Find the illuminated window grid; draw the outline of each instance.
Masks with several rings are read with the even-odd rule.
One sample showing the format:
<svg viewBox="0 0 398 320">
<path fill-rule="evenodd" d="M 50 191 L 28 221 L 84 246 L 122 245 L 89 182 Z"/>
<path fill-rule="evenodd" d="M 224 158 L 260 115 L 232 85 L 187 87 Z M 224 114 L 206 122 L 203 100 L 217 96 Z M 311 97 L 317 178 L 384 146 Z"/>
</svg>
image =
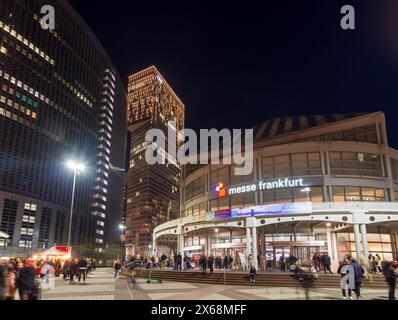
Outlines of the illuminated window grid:
<svg viewBox="0 0 398 320">
<path fill-rule="evenodd" d="M 4 23 L 0 20 L 0 28 L 4 30 L 4 31 L 8 33 L 23 44 L 52 65 L 56 64 L 55 63 L 54 59 L 51 58 L 31 42 L 13 29 L 9 26 Z"/>
</svg>

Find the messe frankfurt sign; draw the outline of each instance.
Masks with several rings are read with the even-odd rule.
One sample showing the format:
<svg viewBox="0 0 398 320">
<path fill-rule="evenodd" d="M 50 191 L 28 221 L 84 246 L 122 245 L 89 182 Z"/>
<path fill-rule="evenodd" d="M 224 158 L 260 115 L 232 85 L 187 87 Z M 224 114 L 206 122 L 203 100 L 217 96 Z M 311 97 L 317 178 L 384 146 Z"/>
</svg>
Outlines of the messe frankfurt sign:
<svg viewBox="0 0 398 320">
<path fill-rule="evenodd" d="M 281 179 L 268 180 L 249 183 L 244 185 L 234 186 L 228 188 L 228 193 L 230 196 L 234 195 L 238 195 L 243 193 L 247 193 L 259 191 L 273 190 L 275 189 L 294 188 L 307 187 L 317 185 L 322 185 L 322 178 L 279 178 Z"/>
</svg>

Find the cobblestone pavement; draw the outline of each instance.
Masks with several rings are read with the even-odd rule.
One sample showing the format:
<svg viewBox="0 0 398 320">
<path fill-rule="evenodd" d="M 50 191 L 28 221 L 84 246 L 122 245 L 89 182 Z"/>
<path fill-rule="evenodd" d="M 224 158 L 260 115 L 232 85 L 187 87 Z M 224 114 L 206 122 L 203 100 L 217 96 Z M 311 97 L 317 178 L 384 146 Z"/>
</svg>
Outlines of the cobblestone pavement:
<svg viewBox="0 0 398 320">
<path fill-rule="evenodd" d="M 264 288 L 245 286 L 233 286 L 198 284 L 194 284 L 179 282 L 168 282 L 147 284 L 145 279 L 138 279 L 136 284 L 129 283 L 127 279 L 122 276 L 119 280 L 114 280 L 112 269 L 100 269 L 90 274 L 85 285 L 77 282 L 71 285 L 60 278 L 56 280 L 56 289 L 45 291 L 42 296 L 44 300 L 303 300 L 307 299 L 316 300 L 341 300 L 341 290 L 337 289 L 311 289 L 307 291 L 303 288 L 287 288 L 265 287 Z M 385 290 L 381 290 L 367 289 L 363 290 L 363 299 L 368 300 L 387 300 L 388 292 L 387 285 Z"/>
</svg>

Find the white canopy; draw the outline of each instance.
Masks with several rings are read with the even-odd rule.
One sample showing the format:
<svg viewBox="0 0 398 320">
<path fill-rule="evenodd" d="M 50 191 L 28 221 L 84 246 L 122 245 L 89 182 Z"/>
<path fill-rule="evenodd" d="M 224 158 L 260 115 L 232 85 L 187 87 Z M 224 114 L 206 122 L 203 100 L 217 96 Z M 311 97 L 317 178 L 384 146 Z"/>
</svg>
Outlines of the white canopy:
<svg viewBox="0 0 398 320">
<path fill-rule="evenodd" d="M 42 256 L 64 256 L 65 254 L 65 253 L 60 251 L 55 248 L 51 248 L 37 255 Z"/>
<path fill-rule="evenodd" d="M 0 232 L 0 238 L 3 238 L 8 239 L 9 237 L 9 235 L 1 231 Z"/>
</svg>

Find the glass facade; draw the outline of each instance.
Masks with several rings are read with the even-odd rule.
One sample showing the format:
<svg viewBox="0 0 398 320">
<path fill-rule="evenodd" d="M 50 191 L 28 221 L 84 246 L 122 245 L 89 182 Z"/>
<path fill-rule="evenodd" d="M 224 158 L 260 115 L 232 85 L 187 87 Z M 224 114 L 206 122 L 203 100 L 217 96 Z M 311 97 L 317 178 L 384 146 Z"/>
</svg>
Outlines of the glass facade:
<svg viewBox="0 0 398 320">
<path fill-rule="evenodd" d="M 69 216 L 64 214 L 65 224 L 55 215 L 57 211 L 70 212 L 73 174 L 64 166 L 68 160 L 73 159 L 86 164 L 87 170 L 79 176 L 76 187 L 75 207 L 76 223 L 71 243 L 80 245 L 92 242 L 92 228 L 97 219 L 104 222 L 103 235 L 104 244 L 119 243 L 117 227 L 121 205 L 121 174 L 110 167 L 123 168 L 125 160 L 126 130 L 126 102 L 124 85 L 103 47 L 67 1 L 51 1 L 56 13 L 56 28 L 44 30 L 41 25 L 41 9 L 44 3 L 38 0 L 22 1 L 0 0 L 0 199 L 1 207 L 7 207 L 10 200 L 17 202 L 16 222 L 7 218 L 7 208 L 0 212 L 2 223 L 1 230 L 16 236 L 10 239 L 8 253 L 17 254 L 21 247 L 32 249 L 28 253 L 42 249 L 43 245 L 65 244 L 64 228 L 68 226 Z M 28 221 L 22 221 L 26 214 L 24 204 L 28 202 L 37 207 L 34 218 L 41 223 L 32 223 L 32 214 Z M 104 210 L 92 210 L 95 203 L 103 201 Z M 52 220 L 56 222 L 57 233 L 48 232 Z M 106 189 L 102 182 L 106 182 Z"/>
<path fill-rule="evenodd" d="M 330 152 L 330 160 L 331 174 L 336 175 L 350 175 L 361 176 L 378 177 L 382 177 L 381 160 L 380 155 L 360 153 L 346 152 Z"/>
<path fill-rule="evenodd" d="M 301 176 L 322 175 L 321 162 L 320 152 L 316 152 L 312 153 L 303 153 L 288 155 L 284 155 L 262 158 L 262 173 L 264 179 L 295 176 Z"/>
<path fill-rule="evenodd" d="M 383 261 L 393 261 L 393 255 L 391 238 L 389 234 L 368 233 L 368 241 L 369 251 L 372 255 L 379 254 L 379 255 Z M 337 233 L 339 260 L 342 261 L 345 255 L 350 255 L 356 258 L 356 253 L 354 232 L 353 234 L 352 231 L 345 233 Z"/>
<path fill-rule="evenodd" d="M 333 197 L 334 202 L 342 202 L 363 201 L 386 201 L 386 194 L 384 189 L 371 188 L 359 187 L 339 187 L 335 186 L 337 187 L 333 187 Z"/>
<path fill-rule="evenodd" d="M 323 135 L 318 136 L 300 140 L 300 142 L 319 141 L 351 141 L 377 144 L 378 142 L 377 133 L 377 129 L 375 125 L 370 125 L 362 127 L 349 129 L 342 131 L 330 133 Z"/>
</svg>

